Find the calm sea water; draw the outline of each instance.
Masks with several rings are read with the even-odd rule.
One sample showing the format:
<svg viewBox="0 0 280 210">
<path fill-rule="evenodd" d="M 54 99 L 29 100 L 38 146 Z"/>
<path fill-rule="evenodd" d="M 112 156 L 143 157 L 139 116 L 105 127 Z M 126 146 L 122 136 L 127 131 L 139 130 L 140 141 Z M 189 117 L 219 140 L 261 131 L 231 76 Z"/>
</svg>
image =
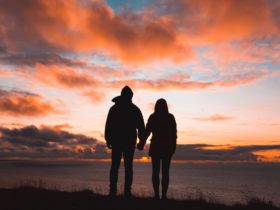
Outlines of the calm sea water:
<svg viewBox="0 0 280 210">
<path fill-rule="evenodd" d="M 242 202 L 248 197 L 258 197 L 273 201 L 275 204 L 280 205 L 280 163 L 223 163 L 207 164 L 172 164 L 170 182 L 169 197 L 179 198 L 196 197 L 202 194 L 208 198 L 227 203 L 238 202 Z M 43 185 L 44 187 L 70 191 L 84 189 L 92 189 L 104 194 L 108 193 L 108 176 L 110 167 L 110 163 L 91 162 L 69 162 L 61 161 L 57 162 L 37 161 L 0 161 L 0 187 L 14 187 L 25 184 L 32 185 Z M 151 176 L 151 163 L 134 163 L 134 176 L 133 193 L 140 195 L 152 195 Z M 122 191 L 124 170 L 121 166 L 119 180 L 119 189 Z"/>
</svg>

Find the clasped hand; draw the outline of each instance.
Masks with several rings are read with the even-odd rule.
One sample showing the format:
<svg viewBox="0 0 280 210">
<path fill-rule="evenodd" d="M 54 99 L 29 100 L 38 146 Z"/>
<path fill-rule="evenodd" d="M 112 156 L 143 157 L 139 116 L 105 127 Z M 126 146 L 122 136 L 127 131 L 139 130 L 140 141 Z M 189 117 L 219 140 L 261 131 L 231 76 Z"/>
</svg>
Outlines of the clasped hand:
<svg viewBox="0 0 280 210">
<path fill-rule="evenodd" d="M 144 148 L 144 144 L 140 142 L 137 144 L 137 149 L 139 150 L 143 150 Z"/>
</svg>

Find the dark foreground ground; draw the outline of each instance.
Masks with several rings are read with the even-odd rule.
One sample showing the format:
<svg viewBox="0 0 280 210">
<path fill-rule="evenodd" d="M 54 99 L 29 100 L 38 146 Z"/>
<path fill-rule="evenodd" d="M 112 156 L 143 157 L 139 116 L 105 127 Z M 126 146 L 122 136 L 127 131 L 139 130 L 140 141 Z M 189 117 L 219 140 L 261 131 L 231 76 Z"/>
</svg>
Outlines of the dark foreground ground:
<svg viewBox="0 0 280 210">
<path fill-rule="evenodd" d="M 3 210 L 64 210 L 135 210 L 201 210 L 264 210 L 268 209 L 273 210 L 280 210 L 280 208 L 275 207 L 272 203 L 266 202 L 259 199 L 252 199 L 246 204 L 237 204 L 230 206 L 213 202 L 205 201 L 204 199 L 174 200 L 169 200 L 163 201 L 150 198 L 136 198 L 126 199 L 122 197 L 118 197 L 114 199 L 107 198 L 106 196 L 97 194 L 90 191 L 69 192 L 65 192 L 54 190 L 49 190 L 31 187 L 20 187 L 13 189 L 0 189 L 0 209 Z"/>
</svg>

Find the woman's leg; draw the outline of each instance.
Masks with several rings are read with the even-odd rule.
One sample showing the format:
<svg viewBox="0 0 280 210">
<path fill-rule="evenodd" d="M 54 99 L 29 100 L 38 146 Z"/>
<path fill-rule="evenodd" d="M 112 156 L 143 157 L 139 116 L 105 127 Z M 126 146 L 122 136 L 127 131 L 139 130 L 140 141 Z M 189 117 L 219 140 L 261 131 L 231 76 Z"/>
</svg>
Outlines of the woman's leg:
<svg viewBox="0 0 280 210">
<path fill-rule="evenodd" d="M 152 179 L 153 187 L 156 200 L 157 199 L 159 199 L 159 186 L 160 182 L 159 178 L 160 168 L 160 158 L 154 157 L 152 157 Z"/>
<path fill-rule="evenodd" d="M 162 199 L 166 199 L 168 197 L 166 197 L 168 189 L 169 181 L 169 171 L 171 159 L 171 155 L 170 157 L 163 158 L 162 161 L 162 184 L 161 182 L 162 186 Z"/>
</svg>

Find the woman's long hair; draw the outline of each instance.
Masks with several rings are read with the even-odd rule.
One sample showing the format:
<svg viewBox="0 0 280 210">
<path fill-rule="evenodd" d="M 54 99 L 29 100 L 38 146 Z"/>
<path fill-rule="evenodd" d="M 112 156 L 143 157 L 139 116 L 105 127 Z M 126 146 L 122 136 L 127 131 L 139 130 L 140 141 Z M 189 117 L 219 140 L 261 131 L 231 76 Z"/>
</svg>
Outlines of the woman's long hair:
<svg viewBox="0 0 280 210">
<path fill-rule="evenodd" d="M 167 103 L 165 99 L 161 98 L 162 99 L 158 99 L 155 105 L 154 112 L 156 114 L 162 114 L 160 115 L 164 114 L 168 114 L 169 113 L 168 108 L 168 107 Z"/>
</svg>

